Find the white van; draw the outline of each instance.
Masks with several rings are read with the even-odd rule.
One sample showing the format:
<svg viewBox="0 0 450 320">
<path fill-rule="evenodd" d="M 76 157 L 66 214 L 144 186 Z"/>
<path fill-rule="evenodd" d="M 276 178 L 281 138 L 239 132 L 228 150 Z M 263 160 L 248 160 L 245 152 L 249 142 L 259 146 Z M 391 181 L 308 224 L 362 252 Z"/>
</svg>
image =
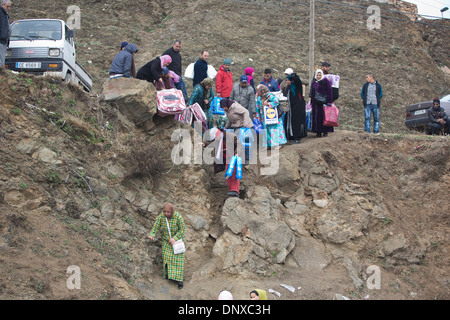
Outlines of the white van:
<svg viewBox="0 0 450 320">
<path fill-rule="evenodd" d="M 66 81 L 72 82 L 81 86 L 84 90 L 89 92 L 92 88 L 92 78 L 76 61 L 76 56 L 74 40 L 74 31 L 69 28 L 63 20 L 51 19 L 30 19 L 14 21 L 11 25 L 10 45 L 6 52 L 5 67 L 14 71 L 21 71 L 38 75 L 47 75 L 56 76 Z"/>
</svg>

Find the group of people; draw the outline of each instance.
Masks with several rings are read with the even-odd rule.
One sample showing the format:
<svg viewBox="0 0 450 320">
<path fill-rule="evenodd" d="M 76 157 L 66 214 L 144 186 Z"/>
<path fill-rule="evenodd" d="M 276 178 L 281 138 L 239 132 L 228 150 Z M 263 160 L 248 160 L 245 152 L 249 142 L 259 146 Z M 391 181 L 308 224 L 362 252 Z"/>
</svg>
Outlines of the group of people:
<svg viewBox="0 0 450 320">
<path fill-rule="evenodd" d="M 286 69 L 284 79 L 275 79 L 272 75 L 272 69 L 266 68 L 262 79 L 257 86 L 254 80 L 255 69 L 247 66 L 236 84 L 233 80 L 230 58 L 225 58 L 214 79 L 208 76 L 209 68 L 208 62 L 209 52 L 203 51 L 193 67 L 193 92 L 189 99 L 182 75 L 181 40 L 174 40 L 172 46 L 164 51 L 162 55 L 150 61 L 136 71 L 134 59 L 138 49 L 134 44 L 125 42 L 121 44 L 120 50 L 113 59 L 110 70 L 110 78 L 123 77 L 132 77 L 153 83 L 157 90 L 175 88 L 181 90 L 188 105 L 198 103 L 205 113 L 207 120 L 207 128 L 211 129 L 214 125 L 214 119 L 210 106 L 215 96 L 221 99 L 231 99 L 247 110 L 251 120 L 257 118 L 267 131 L 267 140 L 263 146 L 279 148 L 289 141 L 294 144 L 299 143 L 301 139 L 307 136 L 306 111 L 306 105 L 302 82 L 298 74 L 293 72 L 291 68 Z M 309 93 L 309 101 L 312 111 L 312 132 L 316 133 L 316 137 L 326 137 L 329 133 L 334 131 L 333 127 L 323 125 L 323 106 L 332 104 L 339 96 L 339 89 L 332 86 L 326 75 L 330 74 L 330 64 L 325 61 L 320 69 L 316 70 L 315 75 L 311 82 Z M 367 83 L 363 86 L 361 94 L 363 99 L 365 119 L 365 131 L 370 131 L 371 114 L 374 119 L 374 133 L 379 133 L 379 106 L 383 93 L 380 85 L 370 73 L 367 77 Z M 264 120 L 264 108 L 268 107 L 278 111 L 278 123 L 267 125 Z M 288 111 L 284 112 L 279 106 L 280 102 L 274 93 L 280 91 L 288 99 Z"/>
<path fill-rule="evenodd" d="M 185 85 L 182 76 L 182 60 L 180 52 L 181 44 L 181 40 L 175 40 L 170 48 L 164 51 L 162 55 L 148 62 L 136 71 L 135 64 L 135 56 L 138 51 L 137 46 L 126 41 L 122 42 L 119 53 L 116 54 L 112 62 L 109 72 L 110 79 L 121 77 L 134 78 L 147 81 L 153 83 L 157 90 L 176 88 L 182 91 L 185 101 L 188 98 Z"/>
</svg>

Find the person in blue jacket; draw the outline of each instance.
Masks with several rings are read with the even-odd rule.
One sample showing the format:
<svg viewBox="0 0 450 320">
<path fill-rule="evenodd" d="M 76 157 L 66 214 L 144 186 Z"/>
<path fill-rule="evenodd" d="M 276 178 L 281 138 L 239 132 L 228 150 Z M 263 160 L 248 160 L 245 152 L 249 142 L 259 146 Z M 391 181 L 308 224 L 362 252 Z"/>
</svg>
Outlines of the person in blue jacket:
<svg viewBox="0 0 450 320">
<path fill-rule="evenodd" d="M 137 46 L 129 42 L 119 53 L 117 53 L 112 62 L 109 73 L 111 79 L 119 77 L 128 77 L 128 78 L 132 76 L 132 71 L 134 56 L 138 51 Z"/>
<path fill-rule="evenodd" d="M 364 125 L 364 131 L 370 133 L 371 117 L 373 113 L 373 133 L 379 134 L 380 126 L 379 115 L 380 117 L 380 102 L 383 96 L 383 92 L 382 87 L 375 79 L 373 74 L 366 74 L 366 82 L 363 86 L 361 92 L 361 96 L 363 100 L 364 110 L 364 116 L 365 120 Z"/>
<path fill-rule="evenodd" d="M 269 88 L 269 91 L 272 92 L 280 91 L 279 85 L 277 80 L 276 79 L 272 77 L 272 73 L 271 69 L 266 68 L 264 72 L 264 77 L 260 83 L 261 84 L 262 84 Z"/>
</svg>

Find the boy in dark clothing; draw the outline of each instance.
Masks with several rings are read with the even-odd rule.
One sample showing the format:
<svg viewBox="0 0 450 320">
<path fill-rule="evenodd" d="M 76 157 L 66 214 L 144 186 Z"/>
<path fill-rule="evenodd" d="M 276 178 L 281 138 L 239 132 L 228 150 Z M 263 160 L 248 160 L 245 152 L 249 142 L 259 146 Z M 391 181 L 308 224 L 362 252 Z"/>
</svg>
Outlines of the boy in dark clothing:
<svg viewBox="0 0 450 320">
<path fill-rule="evenodd" d="M 138 52 L 138 48 L 133 44 L 130 43 L 125 46 L 125 48 L 118 53 L 116 55 L 112 62 L 109 73 L 110 79 L 118 77 L 128 77 L 128 78 L 132 76 L 132 72 L 134 59 L 134 53 Z"/>
<path fill-rule="evenodd" d="M 443 128 L 445 129 L 445 133 L 449 134 L 450 132 L 450 120 L 444 109 L 440 105 L 440 101 L 437 97 L 433 101 L 433 106 L 429 109 L 428 110 L 429 126 L 431 129 L 431 134 L 434 135 L 439 133 L 442 129 Z"/>
</svg>

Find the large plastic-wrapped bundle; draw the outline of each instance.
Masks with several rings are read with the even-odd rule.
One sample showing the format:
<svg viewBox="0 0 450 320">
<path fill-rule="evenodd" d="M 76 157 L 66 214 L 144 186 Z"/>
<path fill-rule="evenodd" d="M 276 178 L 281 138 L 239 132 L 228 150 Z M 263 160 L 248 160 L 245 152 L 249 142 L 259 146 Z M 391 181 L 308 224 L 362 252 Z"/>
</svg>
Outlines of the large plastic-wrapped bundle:
<svg viewBox="0 0 450 320">
<path fill-rule="evenodd" d="M 176 120 L 182 123 L 189 124 L 189 125 L 191 124 L 193 119 L 193 115 L 192 111 L 190 107 L 186 108 L 185 109 L 182 113 L 178 114 L 175 115 L 175 120 Z"/>
<path fill-rule="evenodd" d="M 330 106 L 323 106 L 324 114 L 323 126 L 331 126 L 335 127 L 339 126 L 338 121 L 339 111 L 337 107 L 333 104 Z"/>
<path fill-rule="evenodd" d="M 227 179 L 231 177 L 233 174 L 233 172 L 237 162 L 237 156 L 232 156 L 226 172 L 225 174 L 225 178 Z"/>
<path fill-rule="evenodd" d="M 224 98 L 218 97 L 214 97 L 211 103 L 211 108 L 210 106 L 213 115 L 225 115 L 225 111 L 220 107 L 220 101 Z"/>
<path fill-rule="evenodd" d="M 340 76 L 338 75 L 332 74 L 328 74 L 323 76 L 330 81 L 332 87 L 335 88 L 339 88 Z"/>
<path fill-rule="evenodd" d="M 173 89 L 167 89 L 165 90 L 157 91 L 157 100 L 158 114 L 163 115 L 173 115 L 182 113 L 186 107 L 183 95 L 181 90 Z"/>
<path fill-rule="evenodd" d="M 242 158 L 240 157 L 236 157 L 236 179 L 241 180 L 242 178 Z"/>
</svg>

